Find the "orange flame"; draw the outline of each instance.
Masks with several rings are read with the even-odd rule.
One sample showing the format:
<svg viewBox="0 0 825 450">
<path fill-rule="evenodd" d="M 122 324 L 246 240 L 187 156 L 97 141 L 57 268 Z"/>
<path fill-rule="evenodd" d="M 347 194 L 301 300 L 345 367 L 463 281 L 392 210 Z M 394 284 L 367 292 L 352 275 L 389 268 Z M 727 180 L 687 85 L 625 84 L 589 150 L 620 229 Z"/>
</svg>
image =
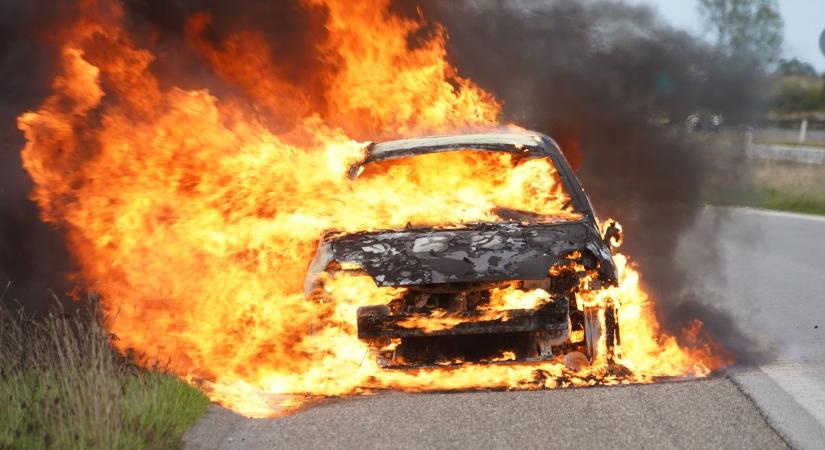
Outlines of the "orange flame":
<svg viewBox="0 0 825 450">
<path fill-rule="evenodd" d="M 399 227 L 408 223 L 442 225 L 495 219 L 495 204 L 571 218 L 552 166 L 537 159 L 518 164 L 508 155 L 455 152 L 376 164 L 354 185 L 347 177 L 347 169 L 363 156 L 363 140 L 495 126 L 501 108 L 495 99 L 447 64 L 443 27 L 411 49 L 409 38 L 426 24 L 423 18 L 405 19 L 389 11 L 389 1 L 306 0 L 301 3 L 308 11 L 324 11 L 329 36 L 317 46 L 331 68 L 315 75 L 310 87 L 289 80 L 261 35 L 247 30 L 216 44 L 202 37 L 212 18 L 198 13 L 188 21 L 187 43 L 225 83 L 236 87 L 266 113 L 229 94 L 219 98 L 207 89 L 183 89 L 153 74 L 154 53 L 139 47 L 123 25 L 123 8 L 116 2 L 85 0 L 79 3 L 79 19 L 59 31 L 62 47 L 52 93 L 36 111 L 23 113 L 17 121 L 27 140 L 22 161 L 36 184 L 33 195 L 45 219 L 61 227 L 79 264 L 81 277 L 89 289 L 101 293 L 109 326 L 121 349 L 134 349 L 149 362 L 162 362 L 183 378 L 203 385 L 212 399 L 251 416 L 268 416 L 301 404 L 303 395 L 342 395 L 384 388 L 406 389 L 537 388 L 599 383 L 648 382 L 659 376 L 704 375 L 721 363 L 707 351 L 681 348 L 674 337 L 662 335 L 636 272 L 623 265 L 621 286 L 594 293 L 580 302 L 602 302 L 608 296 L 620 303 L 623 342 L 619 361 L 634 372 L 622 377 L 609 373 L 604 363 L 575 372 L 559 361 L 505 366 L 470 366 L 440 370 L 392 371 L 379 369 L 355 334 L 356 307 L 387 302 L 398 290 L 377 288 L 368 276 L 349 276 L 326 280 L 324 303 L 307 302 L 300 289 L 319 236 L 329 229 L 344 231 Z M 501 293 L 501 306 L 537 304 L 545 298 L 536 291 L 525 298 Z"/>
</svg>

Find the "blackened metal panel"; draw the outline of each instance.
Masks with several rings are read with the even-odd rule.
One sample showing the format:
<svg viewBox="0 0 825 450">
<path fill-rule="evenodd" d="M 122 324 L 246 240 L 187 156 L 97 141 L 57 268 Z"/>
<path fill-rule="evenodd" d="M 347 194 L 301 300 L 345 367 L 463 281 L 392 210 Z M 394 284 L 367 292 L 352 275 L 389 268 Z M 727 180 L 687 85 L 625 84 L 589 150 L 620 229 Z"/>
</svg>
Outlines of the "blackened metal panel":
<svg viewBox="0 0 825 450">
<path fill-rule="evenodd" d="M 470 311 L 451 314 L 447 316 L 462 321 L 449 328 L 430 330 L 403 326 L 403 322 L 416 317 L 426 317 L 426 314 L 362 314 L 360 310 L 357 317 L 358 337 L 362 339 L 385 337 L 395 338 L 456 335 L 509 333 L 543 331 L 551 331 L 564 332 L 568 327 L 568 302 L 561 297 L 553 304 L 538 310 L 515 309 L 504 312 L 500 318 L 490 319 L 479 318 L 481 311 Z"/>
<path fill-rule="evenodd" d="M 359 264 L 381 286 L 404 286 L 441 283 L 527 279 L 545 279 L 550 267 L 571 251 L 592 248 L 601 250 L 594 253 L 601 260 L 605 255 L 603 244 L 585 220 L 544 224 L 499 223 L 470 225 L 461 229 L 417 229 L 349 234 L 330 240 L 335 260 Z"/>
</svg>

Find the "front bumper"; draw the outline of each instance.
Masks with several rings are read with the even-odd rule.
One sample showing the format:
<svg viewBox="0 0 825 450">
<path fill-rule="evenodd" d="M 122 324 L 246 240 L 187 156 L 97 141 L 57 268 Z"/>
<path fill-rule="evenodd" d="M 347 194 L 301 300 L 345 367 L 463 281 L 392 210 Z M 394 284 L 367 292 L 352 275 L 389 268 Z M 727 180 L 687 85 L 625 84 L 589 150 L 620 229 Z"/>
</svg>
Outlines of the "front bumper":
<svg viewBox="0 0 825 450">
<path fill-rule="evenodd" d="M 534 332 L 542 331 L 548 332 L 549 336 L 561 335 L 568 330 L 568 302 L 563 299 L 558 299 L 552 303 L 537 309 L 514 309 L 492 313 L 484 310 L 444 313 L 439 314 L 435 317 L 429 313 L 390 313 L 389 308 L 377 307 L 360 307 L 357 314 L 358 338 L 363 339 L 471 335 Z M 427 326 L 428 321 L 437 326 Z"/>
</svg>

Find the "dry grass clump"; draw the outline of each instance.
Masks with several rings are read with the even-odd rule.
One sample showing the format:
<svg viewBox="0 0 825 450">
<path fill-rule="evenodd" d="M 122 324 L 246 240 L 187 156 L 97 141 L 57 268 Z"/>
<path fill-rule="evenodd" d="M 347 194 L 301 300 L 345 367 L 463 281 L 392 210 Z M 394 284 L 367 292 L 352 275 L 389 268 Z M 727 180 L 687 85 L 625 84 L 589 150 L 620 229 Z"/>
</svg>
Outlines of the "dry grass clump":
<svg viewBox="0 0 825 450">
<path fill-rule="evenodd" d="M 753 185 L 757 187 L 757 201 L 753 206 L 772 209 L 813 214 L 825 214 L 825 165 L 810 164 L 776 161 L 761 161 L 753 164 L 752 174 Z"/>
<path fill-rule="evenodd" d="M 30 320 L 20 313 L 0 305 L 0 434 L 0 448 L 95 448 L 116 449 L 177 447 L 184 432 L 205 411 L 208 401 L 202 393 L 171 376 L 158 371 L 146 371 L 137 367 L 113 350 L 110 336 L 101 324 L 100 315 L 95 307 L 73 314 L 53 313 L 37 320 Z"/>
<path fill-rule="evenodd" d="M 752 207 L 815 214 L 825 214 L 825 165 L 809 164 L 786 161 L 777 161 L 747 157 L 744 140 L 740 135 L 719 133 L 696 141 L 697 148 L 706 147 L 713 150 L 712 156 L 719 170 L 709 175 L 704 187 L 706 201 L 711 204 Z"/>
<path fill-rule="evenodd" d="M 796 196 L 803 196 L 825 200 L 825 165 L 777 161 L 764 161 L 754 165 L 753 172 L 754 181 L 757 185 L 767 188 L 787 192 Z"/>
</svg>

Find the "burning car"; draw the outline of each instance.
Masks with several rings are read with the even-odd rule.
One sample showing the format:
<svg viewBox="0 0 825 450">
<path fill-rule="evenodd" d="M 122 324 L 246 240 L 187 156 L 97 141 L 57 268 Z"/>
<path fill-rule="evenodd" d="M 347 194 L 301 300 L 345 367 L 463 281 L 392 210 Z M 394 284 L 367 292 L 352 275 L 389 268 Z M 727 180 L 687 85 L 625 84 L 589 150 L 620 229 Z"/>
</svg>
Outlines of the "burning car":
<svg viewBox="0 0 825 450">
<path fill-rule="evenodd" d="M 349 170 L 353 184 L 373 165 L 391 161 L 403 161 L 443 152 L 506 153 L 515 166 L 534 159 L 546 159 L 555 169 L 565 200 L 563 215 L 546 214 L 496 205 L 493 220 L 438 226 L 408 225 L 400 229 L 367 230 L 358 232 L 329 232 L 321 239 L 304 286 L 306 295 L 312 297 L 323 284 L 323 274 L 367 274 L 378 287 L 397 288 L 398 295 L 387 303 L 357 308 L 357 333 L 372 349 L 383 367 L 438 366 L 476 362 L 538 361 L 578 352 L 592 360 L 603 355 L 609 358 L 620 339 L 616 306 L 609 301 L 594 306 L 583 303 L 577 295 L 582 289 L 594 290 L 617 284 L 617 271 L 612 252 L 620 236 L 620 227 L 610 221 L 602 232 L 590 202 L 557 144 L 550 137 L 534 132 L 492 133 L 424 137 L 369 144 L 364 158 Z"/>
</svg>

